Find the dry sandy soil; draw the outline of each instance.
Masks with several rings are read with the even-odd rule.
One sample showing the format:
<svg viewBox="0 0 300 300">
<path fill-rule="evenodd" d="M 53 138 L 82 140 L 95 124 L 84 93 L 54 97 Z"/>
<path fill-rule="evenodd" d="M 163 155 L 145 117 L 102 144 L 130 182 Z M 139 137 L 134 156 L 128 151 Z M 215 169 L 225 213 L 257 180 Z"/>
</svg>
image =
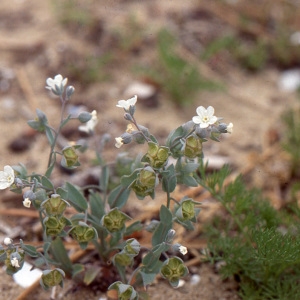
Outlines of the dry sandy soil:
<svg viewBox="0 0 300 300">
<path fill-rule="evenodd" d="M 95 108 L 98 112 L 99 122 L 97 130 L 101 133 L 108 132 L 115 138 L 122 133 L 126 125 L 121 113 L 115 106 L 117 100 L 129 97 L 126 93 L 126 88 L 139 79 L 139 75 L 131 72 L 130 65 L 136 62 L 145 63 L 155 55 L 155 45 L 153 38 L 161 27 L 180 30 L 178 23 L 181 16 L 187 16 L 205 6 L 206 1 L 84 1 L 90 6 L 94 6 L 93 13 L 102 23 L 92 37 L 80 28 L 65 29 L 59 22 L 56 9 L 53 1 L 16 0 L 2 0 L 0 4 L 0 100 L 1 104 L 0 117 L 0 135 L 2 142 L 0 161 L 0 166 L 24 163 L 30 171 L 44 171 L 48 153 L 44 151 L 46 142 L 42 136 L 32 136 L 25 124 L 28 119 L 33 118 L 35 109 L 40 108 L 48 114 L 50 122 L 55 123 L 59 108 L 56 98 L 51 98 L 45 89 L 45 79 L 60 73 L 69 79 L 69 83 L 75 86 L 76 92 L 72 100 L 77 105 L 85 105 L 89 112 Z M 208 142 L 205 146 L 205 156 L 217 163 L 216 157 L 230 163 L 236 171 L 242 171 L 249 165 L 253 165 L 253 157 L 259 157 L 269 145 L 271 132 L 281 132 L 280 116 L 283 111 L 295 104 L 295 96 L 291 93 L 281 91 L 278 87 L 280 72 L 271 66 L 258 74 L 252 74 L 223 61 L 217 67 L 198 62 L 183 46 L 178 49 L 190 61 L 208 78 L 222 82 L 227 88 L 222 92 L 200 92 L 193 103 L 179 109 L 166 94 L 159 90 L 156 94 L 158 105 L 150 108 L 142 102 L 138 103 L 136 115 L 138 122 L 145 125 L 156 135 L 163 139 L 170 130 L 194 117 L 197 105 L 214 106 L 217 115 L 234 124 L 234 133 L 222 139 L 221 143 Z M 239 299 L 233 282 L 223 282 L 210 265 L 197 264 L 191 267 L 192 272 L 200 275 L 201 279 L 200 284 L 192 285 L 189 277 L 185 286 L 178 290 L 173 290 L 164 283 L 160 282 L 149 288 L 150 299 Z M 76 55 L 78 63 L 83 66 L 87 51 L 96 56 L 111 48 L 117 59 L 103 72 L 109 72 L 110 79 L 85 86 L 69 76 L 65 61 L 71 56 Z M 149 43 L 148 47 L 137 43 L 137 48 L 123 54 L 124 49 L 114 49 L 114 33 L 127 27 L 129 16 L 134 16 Z M 0 292 L 2 299 L 49 299 L 50 294 L 37 289 L 26 297 L 20 298 L 23 292 L 7 275 L 1 273 Z M 197 27 L 200 34 L 214 34 L 220 27 L 229 25 L 215 16 L 210 22 L 202 22 L 201 18 L 187 23 L 183 33 L 192 39 Z M 57 291 L 57 299 L 100 299 L 99 292 L 86 289 L 73 289 L 72 283 L 68 282 L 65 289 Z M 8 207 L 21 208 L 21 202 L 8 203 L 9 195 L 4 191 L 0 193 L 4 200 L 0 202 L 1 214 L 1 237 L 5 236 L 4 226 L 11 227 L 11 221 L 3 212 Z M 265 177 L 264 169 L 258 166 L 254 171 L 262 182 Z M 114 150 L 106 154 L 113 158 L 118 152 Z M 126 39 L 135 33 L 128 29 Z M 71 135 L 77 130 L 75 125 L 70 129 Z M 108 145 L 113 149 L 113 141 Z M 99 38 L 96 42 L 89 39 Z"/>
</svg>

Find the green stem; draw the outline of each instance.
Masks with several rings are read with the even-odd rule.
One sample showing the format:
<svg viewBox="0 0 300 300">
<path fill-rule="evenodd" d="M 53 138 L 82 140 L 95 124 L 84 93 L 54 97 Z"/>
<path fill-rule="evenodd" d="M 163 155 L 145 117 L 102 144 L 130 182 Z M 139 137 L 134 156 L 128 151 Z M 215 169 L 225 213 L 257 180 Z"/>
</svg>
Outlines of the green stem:
<svg viewBox="0 0 300 300">
<path fill-rule="evenodd" d="M 56 143 L 58 137 L 61 131 L 63 120 L 64 113 L 66 101 L 61 96 L 60 99 L 62 104 L 61 106 L 61 110 L 60 123 L 59 127 L 57 131 L 53 129 L 54 134 L 54 140 L 51 146 L 50 152 L 49 156 L 47 169 L 51 166 L 53 158 L 54 150 Z"/>
</svg>

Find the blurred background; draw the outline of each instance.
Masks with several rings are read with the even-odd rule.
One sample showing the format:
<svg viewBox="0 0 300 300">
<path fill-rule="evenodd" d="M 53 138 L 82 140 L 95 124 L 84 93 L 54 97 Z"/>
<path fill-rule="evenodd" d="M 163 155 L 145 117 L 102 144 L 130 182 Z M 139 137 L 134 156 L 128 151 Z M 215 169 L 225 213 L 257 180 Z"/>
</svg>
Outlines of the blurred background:
<svg viewBox="0 0 300 300">
<path fill-rule="evenodd" d="M 114 147 L 114 137 L 120 136 L 127 127 L 121 111 L 115 107 L 119 99 L 127 99 L 136 94 L 138 98 L 136 117 L 139 123 L 147 127 L 163 143 L 169 132 L 193 117 L 198 106 L 214 106 L 217 117 L 223 117 L 225 122 L 234 124 L 233 134 L 222 139 L 221 143 L 210 142 L 204 145 L 204 154 L 212 169 L 218 169 L 227 162 L 236 173 L 242 173 L 250 186 L 261 187 L 276 208 L 284 206 L 287 185 L 298 178 L 299 155 L 298 151 L 299 141 L 295 123 L 289 125 L 287 120 L 299 120 L 298 115 L 288 113 L 298 108 L 300 78 L 300 0 L 192 0 L 186 1 L 172 0 L 126 0 L 122 1 L 104 0 L 0 0 L 0 136 L 2 143 L 0 154 L 0 166 L 24 163 L 30 171 L 43 171 L 47 162 L 46 141 L 42 136 L 31 131 L 26 125 L 27 120 L 35 118 L 35 111 L 37 107 L 46 112 L 51 123 L 56 124 L 60 106 L 58 99 L 51 96 L 45 88 L 46 79 L 61 73 L 76 90 L 68 107 L 69 112 L 97 110 L 99 121 L 96 131 L 100 136 L 108 132 L 112 137 L 106 152 L 107 158 L 114 158 L 118 152 Z M 78 123 L 67 127 L 62 136 L 68 140 L 89 139 L 87 135 L 78 131 Z M 10 196 L 4 194 L 0 206 L 4 209 L 19 205 L 9 203 Z M 288 150 L 280 145 L 295 142 Z M 286 130 L 292 133 L 291 125 L 295 134 L 289 137 Z M 87 157 L 82 164 L 90 162 Z"/>
</svg>

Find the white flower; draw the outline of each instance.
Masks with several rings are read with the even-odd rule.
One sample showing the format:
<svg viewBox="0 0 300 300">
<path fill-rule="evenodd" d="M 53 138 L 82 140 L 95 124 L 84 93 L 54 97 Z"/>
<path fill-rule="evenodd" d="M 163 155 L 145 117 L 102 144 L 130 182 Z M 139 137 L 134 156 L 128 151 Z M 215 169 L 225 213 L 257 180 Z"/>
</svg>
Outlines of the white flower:
<svg viewBox="0 0 300 300">
<path fill-rule="evenodd" d="M 59 95 L 60 95 L 63 93 L 65 85 L 67 84 L 67 78 L 64 79 L 62 76 L 62 75 L 59 74 L 55 76 L 54 79 L 50 78 L 47 78 L 46 82 L 47 84 L 46 89 L 47 89 L 51 90 L 54 94 Z"/>
<path fill-rule="evenodd" d="M 130 106 L 134 106 L 136 104 L 137 100 L 137 96 L 135 94 L 135 96 L 127 100 L 119 100 L 117 105 L 116 106 L 124 109 L 125 110 L 129 110 L 130 108 Z"/>
<path fill-rule="evenodd" d="M 79 126 L 78 129 L 83 132 L 90 133 L 92 133 L 93 132 L 96 125 L 98 123 L 97 112 L 96 110 L 93 110 L 91 114 L 92 116 L 92 118 L 87 122 L 83 125 Z"/>
<path fill-rule="evenodd" d="M 188 252 L 186 247 L 181 245 L 180 247 L 179 245 L 179 251 L 184 255 L 188 253 L 186 252 Z"/>
<path fill-rule="evenodd" d="M 198 116 L 194 116 L 192 120 L 195 124 L 200 124 L 200 128 L 206 128 L 210 125 L 214 124 L 218 119 L 215 115 L 214 117 L 214 108 L 211 106 L 209 106 L 206 110 L 203 106 L 199 106 L 196 110 Z"/>
<path fill-rule="evenodd" d="M 17 268 L 21 267 L 19 266 L 19 262 L 17 258 L 15 256 L 11 261 L 11 265 L 16 268 Z"/>
<path fill-rule="evenodd" d="M 231 134 L 233 131 L 233 123 L 229 123 L 227 126 L 227 130 L 226 128 L 228 134 L 229 132 Z"/>
<path fill-rule="evenodd" d="M 14 171 L 11 166 L 8 166 L 8 165 L 4 167 L 4 171 L 0 171 L 0 190 L 5 189 L 11 186 L 14 182 L 15 177 L 14 172 Z"/>
<path fill-rule="evenodd" d="M 134 126 L 133 128 L 132 124 L 128 124 L 127 127 L 126 132 L 128 133 L 132 133 L 134 130 Z"/>
<path fill-rule="evenodd" d="M 11 238 L 7 237 L 4 239 L 4 244 L 8 246 L 9 245 L 13 243 L 11 242 L 13 242 Z"/>
<path fill-rule="evenodd" d="M 29 198 L 25 198 L 23 202 L 24 207 L 30 208 L 31 202 Z"/>
<path fill-rule="evenodd" d="M 115 146 L 115 147 L 120 148 L 124 143 L 123 144 L 123 139 L 120 137 L 119 137 L 115 138 L 116 143 Z"/>
</svg>

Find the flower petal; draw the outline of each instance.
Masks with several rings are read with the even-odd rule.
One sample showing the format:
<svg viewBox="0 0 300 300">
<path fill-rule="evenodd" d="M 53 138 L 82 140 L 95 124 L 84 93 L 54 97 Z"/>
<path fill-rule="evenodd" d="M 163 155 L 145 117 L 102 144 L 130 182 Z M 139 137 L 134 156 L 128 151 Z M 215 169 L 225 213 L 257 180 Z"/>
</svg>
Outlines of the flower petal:
<svg viewBox="0 0 300 300">
<path fill-rule="evenodd" d="M 209 106 L 206 111 L 208 116 L 212 117 L 214 114 L 214 108 L 211 106 Z"/>
<path fill-rule="evenodd" d="M 217 122 L 218 118 L 216 116 L 212 116 L 209 121 L 208 123 L 212 125 L 213 124 Z"/>
<path fill-rule="evenodd" d="M 196 110 L 197 114 L 201 117 L 202 120 L 202 117 L 206 115 L 206 110 L 203 106 L 199 106 Z"/>
<path fill-rule="evenodd" d="M 192 121 L 196 124 L 200 124 L 202 122 L 202 118 L 198 116 L 194 116 L 192 119 Z"/>
</svg>

